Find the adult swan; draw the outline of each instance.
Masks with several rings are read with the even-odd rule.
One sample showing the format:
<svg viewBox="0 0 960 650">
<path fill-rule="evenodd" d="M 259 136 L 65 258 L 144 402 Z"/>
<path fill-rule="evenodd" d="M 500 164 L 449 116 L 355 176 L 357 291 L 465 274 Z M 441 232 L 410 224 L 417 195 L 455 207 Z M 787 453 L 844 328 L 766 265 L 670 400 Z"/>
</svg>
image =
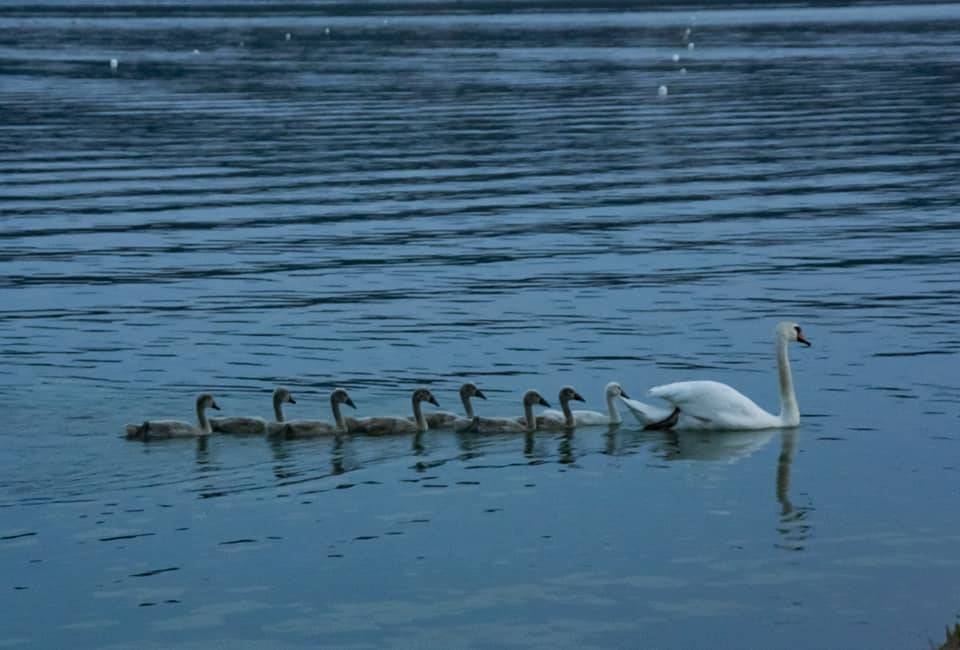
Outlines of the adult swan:
<svg viewBox="0 0 960 650">
<path fill-rule="evenodd" d="M 781 408 L 779 416 L 764 411 L 750 399 L 730 386 L 710 380 L 681 382 L 654 387 L 649 391 L 650 395 L 664 399 L 673 406 L 673 410 L 649 405 L 621 397 L 623 402 L 647 429 L 744 430 L 797 427 L 801 418 L 794 390 L 787 349 L 790 342 L 798 342 L 810 347 L 811 343 L 804 337 L 800 327 L 794 322 L 780 322 L 775 329 L 775 337 Z"/>
</svg>

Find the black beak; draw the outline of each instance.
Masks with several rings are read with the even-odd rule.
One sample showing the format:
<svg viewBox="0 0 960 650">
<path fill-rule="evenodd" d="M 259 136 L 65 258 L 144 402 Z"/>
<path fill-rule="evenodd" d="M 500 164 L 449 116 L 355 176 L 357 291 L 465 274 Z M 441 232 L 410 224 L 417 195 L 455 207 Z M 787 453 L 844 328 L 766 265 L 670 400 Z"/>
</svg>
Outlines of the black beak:
<svg viewBox="0 0 960 650">
<path fill-rule="evenodd" d="M 439 407 L 438 403 L 433 395 L 430 395 L 427 400 L 427 401 L 435 406 Z"/>
<path fill-rule="evenodd" d="M 291 396 L 289 397 L 288 398 L 288 402 L 292 404 L 296 404 L 296 400 Z"/>
<path fill-rule="evenodd" d="M 797 341 L 803 344 L 808 347 L 812 347 L 812 343 L 807 340 L 802 334 L 798 333 L 797 336 Z"/>
<path fill-rule="evenodd" d="M 212 402 L 210 406 L 212 408 L 216 410 L 220 410 L 220 407 L 214 402 Z"/>
<path fill-rule="evenodd" d="M 485 400 L 487 399 L 483 392 L 479 389 L 478 388 L 475 392 L 475 396 Z"/>
<path fill-rule="evenodd" d="M 621 388 L 621 391 L 620 396 L 624 398 L 631 399 L 627 393 Z"/>
<path fill-rule="evenodd" d="M 539 400 L 539 404 L 545 407 L 550 408 L 550 404 L 543 398 L 541 397 Z"/>
<path fill-rule="evenodd" d="M 356 409 L 356 407 L 354 403 L 350 397 L 347 397 L 344 401 L 344 403 L 352 408 Z"/>
<path fill-rule="evenodd" d="M 572 398 L 573 400 L 581 402 L 585 402 L 584 398 L 577 393 L 575 392 L 573 397 Z"/>
</svg>

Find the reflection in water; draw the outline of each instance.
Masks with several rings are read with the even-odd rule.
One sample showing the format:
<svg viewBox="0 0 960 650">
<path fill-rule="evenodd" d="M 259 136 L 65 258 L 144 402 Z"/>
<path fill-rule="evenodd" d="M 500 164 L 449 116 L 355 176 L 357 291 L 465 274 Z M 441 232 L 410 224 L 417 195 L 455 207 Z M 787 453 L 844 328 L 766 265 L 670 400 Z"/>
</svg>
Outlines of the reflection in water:
<svg viewBox="0 0 960 650">
<path fill-rule="evenodd" d="M 568 432 L 561 435 L 558 447 L 558 462 L 562 464 L 572 464 L 576 461 L 574 442 L 574 432 Z"/>
<path fill-rule="evenodd" d="M 797 442 L 797 431 L 792 429 L 783 431 L 781 435 L 781 449 L 778 459 L 776 478 L 776 497 L 781 507 L 778 530 L 784 541 L 776 545 L 777 548 L 794 551 L 804 550 L 806 543 L 810 538 L 812 526 L 808 521 L 808 514 L 814 510 L 811 506 L 795 506 L 791 500 L 789 493 L 792 463 L 795 455 Z"/>
</svg>

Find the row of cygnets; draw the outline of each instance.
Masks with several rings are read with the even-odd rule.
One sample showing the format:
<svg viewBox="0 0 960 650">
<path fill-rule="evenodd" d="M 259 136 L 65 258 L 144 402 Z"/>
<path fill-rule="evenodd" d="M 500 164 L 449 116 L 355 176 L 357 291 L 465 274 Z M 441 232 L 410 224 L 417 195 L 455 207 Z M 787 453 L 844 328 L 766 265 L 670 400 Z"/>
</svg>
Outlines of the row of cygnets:
<svg viewBox="0 0 960 650">
<path fill-rule="evenodd" d="M 201 394 L 196 401 L 197 425 L 175 420 L 148 420 L 140 425 L 126 424 L 127 438 L 144 439 L 202 436 L 214 433 L 281 436 L 287 438 L 300 438 L 342 434 L 384 435 L 414 433 L 440 429 L 451 429 L 466 433 L 502 433 L 534 431 L 539 429 L 568 430 L 579 426 L 620 424 L 622 419 L 615 402 L 618 397 L 628 397 L 617 382 L 610 382 L 606 388 L 607 413 L 585 410 L 571 410 L 570 401 L 586 401 L 576 390 L 568 386 L 559 392 L 560 410 L 546 410 L 539 414 L 534 413 L 534 406 L 551 407 L 537 390 L 527 390 L 522 399 L 523 415 L 518 417 L 480 417 L 475 414 L 472 398 L 487 399 L 481 389 L 471 382 L 462 384 L 459 393 L 465 414 L 446 411 L 424 412 L 423 403 L 439 406 L 434 394 L 427 388 L 417 388 L 411 396 L 413 416 L 351 418 L 343 415 L 341 405 L 357 408 L 348 392 L 342 388 L 335 389 L 329 398 L 334 422 L 311 420 L 286 420 L 283 409 L 284 403 L 296 404 L 294 397 L 287 388 L 279 387 L 273 391 L 274 422 L 258 417 L 237 417 L 207 418 L 207 409 L 221 410 L 211 394 Z"/>
<path fill-rule="evenodd" d="M 340 387 L 332 392 L 330 399 L 334 422 L 307 420 L 285 421 L 282 404 L 296 402 L 288 390 L 278 387 L 273 394 L 274 422 L 254 417 L 207 418 L 206 409 L 220 410 L 211 394 L 201 394 L 196 401 L 197 425 L 175 420 L 148 420 L 139 425 L 126 425 L 127 438 L 144 439 L 202 436 L 214 433 L 280 435 L 291 438 L 341 434 L 385 435 L 422 432 L 431 429 L 451 429 L 468 433 L 495 433 L 528 432 L 541 429 L 570 430 L 579 426 L 620 424 L 622 420 L 617 407 L 617 400 L 626 405 L 644 427 L 652 429 L 747 430 L 798 426 L 800 419 L 787 350 L 792 341 L 811 346 L 796 323 L 784 321 L 775 328 L 775 348 L 780 398 L 780 413 L 775 415 L 762 409 L 746 396 L 725 384 L 709 380 L 678 382 L 655 387 L 648 394 L 669 403 L 666 407 L 649 405 L 629 398 L 618 382 L 610 382 L 605 389 L 607 412 L 571 409 L 570 401 L 585 401 L 573 387 L 564 387 L 559 394 L 560 410 L 547 410 L 535 416 L 534 406 L 551 407 L 537 390 L 527 390 L 522 399 L 523 415 L 518 417 L 479 417 L 474 412 L 471 398 L 487 399 L 474 383 L 464 383 L 459 392 L 465 413 L 440 412 L 423 413 L 423 402 L 438 406 L 437 398 L 426 388 L 417 388 L 412 395 L 413 417 L 344 417 L 340 410 L 343 404 L 356 408 L 347 391 Z"/>
</svg>

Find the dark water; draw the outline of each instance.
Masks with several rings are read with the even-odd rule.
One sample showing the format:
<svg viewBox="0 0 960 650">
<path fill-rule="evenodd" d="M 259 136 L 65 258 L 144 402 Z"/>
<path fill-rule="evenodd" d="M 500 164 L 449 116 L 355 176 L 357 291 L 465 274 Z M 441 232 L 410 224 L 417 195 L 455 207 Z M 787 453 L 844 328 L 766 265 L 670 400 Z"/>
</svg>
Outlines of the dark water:
<svg viewBox="0 0 960 650">
<path fill-rule="evenodd" d="M 0 8 L 0 364 L 0 646 L 207 646 L 216 639 L 240 647 L 925 647 L 960 615 L 960 383 L 957 378 L 960 250 L 960 9 L 958 5 L 662 11 L 569 4 L 159 4 L 134 1 L 109 8 L 93 2 L 4 3 Z M 775 410 L 772 326 L 784 317 L 799 321 L 816 347 L 791 352 L 804 423 L 796 431 L 702 436 L 643 432 L 630 421 L 618 430 L 478 438 L 437 431 L 411 438 L 285 442 L 224 438 L 143 445 L 118 439 L 123 423 L 153 416 L 191 417 L 193 396 L 209 389 L 227 412 L 269 414 L 269 392 L 282 383 L 299 399 L 289 416 L 327 418 L 326 397 L 334 386 L 348 387 L 362 414 L 404 413 L 411 388 L 428 384 L 447 408 L 457 407 L 456 387 L 470 377 L 491 397 L 479 406 L 491 416 L 517 412 L 521 390 L 535 386 L 550 397 L 569 382 L 601 410 L 603 384 L 615 378 L 636 396 L 657 383 L 694 378 L 725 380 Z"/>
</svg>

